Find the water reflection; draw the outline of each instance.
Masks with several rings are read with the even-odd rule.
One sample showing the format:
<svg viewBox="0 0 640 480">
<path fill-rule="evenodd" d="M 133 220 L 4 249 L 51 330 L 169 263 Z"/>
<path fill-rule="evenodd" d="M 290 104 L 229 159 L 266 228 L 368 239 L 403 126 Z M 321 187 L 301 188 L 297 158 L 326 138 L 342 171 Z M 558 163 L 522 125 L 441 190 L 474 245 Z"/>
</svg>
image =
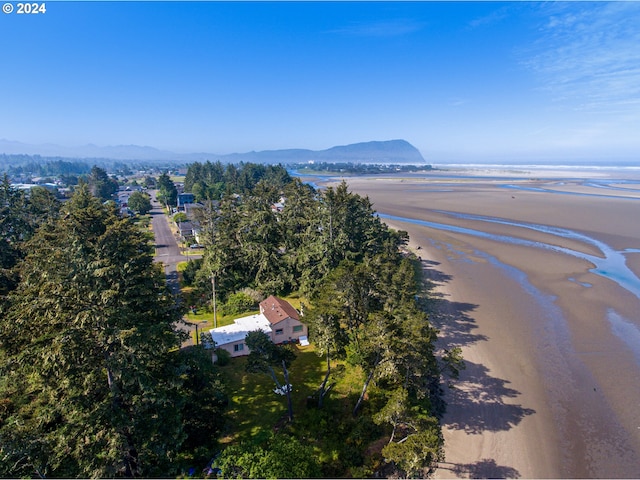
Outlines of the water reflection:
<svg viewBox="0 0 640 480">
<path fill-rule="evenodd" d="M 549 250 L 573 256 L 587 261 L 595 266 L 588 271 L 613 281 L 640 299 L 640 279 L 626 264 L 626 253 L 640 253 L 640 249 L 634 248 L 628 248 L 622 251 L 618 251 L 601 241 L 578 232 L 563 228 L 508 220 L 498 218 L 452 212 L 438 211 L 451 217 L 482 222 L 501 224 L 536 231 L 563 238 L 580 241 L 597 248 L 601 252 L 601 256 L 589 254 L 558 245 L 518 238 L 506 235 L 493 234 L 479 230 L 452 225 L 384 214 L 379 214 L 380 218 L 416 224 L 439 230 L 464 234 L 499 242 Z"/>
</svg>

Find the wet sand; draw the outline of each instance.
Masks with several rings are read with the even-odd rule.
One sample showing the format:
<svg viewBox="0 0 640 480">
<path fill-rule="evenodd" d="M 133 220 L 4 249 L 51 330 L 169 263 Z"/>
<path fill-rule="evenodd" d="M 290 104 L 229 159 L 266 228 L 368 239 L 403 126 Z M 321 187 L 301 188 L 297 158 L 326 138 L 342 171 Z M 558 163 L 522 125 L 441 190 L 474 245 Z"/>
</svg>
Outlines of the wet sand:
<svg viewBox="0 0 640 480">
<path fill-rule="evenodd" d="M 640 474 L 640 298 L 613 280 L 589 271 L 595 265 L 581 254 L 603 256 L 603 244 L 614 250 L 640 247 L 640 193 L 637 185 L 603 184 L 597 188 L 575 179 L 570 184 L 559 179 L 561 173 L 548 180 L 512 179 L 502 171 L 500 179 L 470 178 L 460 180 L 435 176 L 348 178 L 349 190 L 369 196 L 377 212 L 395 217 L 384 219 L 390 226 L 409 231 L 412 248 L 421 256 L 425 270 L 432 283 L 435 300 L 431 320 L 441 331 L 440 348 L 461 347 L 467 365 L 455 387 L 447 390 L 448 410 L 443 419 L 446 458 L 434 475 L 439 478 L 462 477 L 587 478 L 637 478 Z M 626 253 L 628 275 L 640 277 L 640 253 Z M 522 222 L 574 231 L 577 236 L 558 236 L 554 230 L 523 228 Z M 423 220 L 434 224 L 413 223 L 402 219 Z M 498 218 L 502 223 L 487 221 L 485 217 Z M 441 224 L 462 229 L 442 229 Z M 468 232 L 490 233 L 484 236 Z"/>
</svg>

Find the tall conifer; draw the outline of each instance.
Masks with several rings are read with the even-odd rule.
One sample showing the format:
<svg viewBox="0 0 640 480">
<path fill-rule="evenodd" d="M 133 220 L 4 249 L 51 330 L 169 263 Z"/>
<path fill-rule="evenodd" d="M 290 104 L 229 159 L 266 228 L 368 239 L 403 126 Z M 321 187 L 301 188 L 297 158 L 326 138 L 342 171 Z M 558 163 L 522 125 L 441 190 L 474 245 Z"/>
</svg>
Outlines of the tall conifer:
<svg viewBox="0 0 640 480">
<path fill-rule="evenodd" d="M 0 411 L 0 455 L 3 475 L 108 477 L 120 475 L 164 476 L 170 473 L 169 466 L 185 437 L 180 416 L 181 401 L 174 349 L 181 344 L 173 325 L 180 318 L 160 271 L 152 264 L 150 240 L 127 220 L 119 218 L 113 209 L 103 205 L 84 187 L 65 206 L 59 221 L 40 228 L 31 241 L 23 266 L 21 282 L 11 296 L 8 314 L 0 320 L 0 355 L 5 355 L 0 370 L 0 397 L 4 399 Z"/>
</svg>

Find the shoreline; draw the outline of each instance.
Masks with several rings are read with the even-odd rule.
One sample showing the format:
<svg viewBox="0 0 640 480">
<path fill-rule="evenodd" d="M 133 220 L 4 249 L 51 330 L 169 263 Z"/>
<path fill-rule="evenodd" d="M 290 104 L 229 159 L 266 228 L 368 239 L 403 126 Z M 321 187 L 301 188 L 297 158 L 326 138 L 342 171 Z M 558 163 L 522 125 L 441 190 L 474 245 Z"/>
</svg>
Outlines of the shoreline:
<svg viewBox="0 0 640 480">
<path fill-rule="evenodd" d="M 459 380 L 453 382 L 454 388 L 445 387 L 444 397 L 448 407 L 441 421 L 445 443 L 445 458 L 434 473 L 434 478 L 560 478 L 562 459 L 552 446 L 559 440 L 550 441 L 548 432 L 552 430 L 552 414 L 540 406 L 549 402 L 543 387 L 536 379 L 536 373 L 531 371 L 531 351 L 524 358 L 521 348 L 494 329 L 483 325 L 483 317 L 493 314 L 491 310 L 479 311 L 481 299 L 472 293 L 466 284 L 456 281 L 454 274 L 443 257 L 443 252 L 433 246 L 425 233 L 410 225 L 397 222 L 385 222 L 391 228 L 409 231 L 411 240 L 408 246 L 414 253 L 421 252 L 424 276 L 434 286 L 430 293 L 435 299 L 429 314 L 430 322 L 440 330 L 437 346 L 442 349 L 460 346 L 467 367 L 460 372 Z M 496 356 L 493 344 L 501 344 L 501 355 Z M 500 282 L 501 288 L 510 288 L 506 277 Z M 509 361 L 517 350 L 520 359 L 514 363 Z"/>
<path fill-rule="evenodd" d="M 441 310 L 430 317 L 441 332 L 440 346 L 461 346 L 467 365 L 454 389 L 445 389 L 449 408 L 442 420 L 446 459 L 434 475 L 438 478 L 483 477 L 535 477 L 539 478 L 636 477 L 640 467 L 640 403 L 640 354 L 625 336 L 639 328 L 640 299 L 607 278 L 593 274 L 589 261 L 532 246 L 500 243 L 493 238 L 474 238 L 461 231 L 445 231 L 395 218 L 384 223 L 409 232 L 413 251 L 421 255 L 425 272 L 435 284 L 434 293 Z M 640 227 L 630 221 L 639 205 L 624 190 L 619 198 L 558 194 L 547 191 L 507 191 L 481 177 L 477 181 L 451 182 L 446 190 L 439 188 L 439 179 L 349 179 L 349 190 L 368 196 L 377 211 L 394 216 L 442 222 L 447 211 L 517 220 L 571 229 L 620 249 L 640 247 Z M 517 236 L 594 254 L 594 246 L 579 238 L 555 238 L 506 225 L 484 224 L 493 234 Z M 472 218 L 448 217 L 447 222 L 462 227 L 480 229 L 482 224 Z M 627 253 L 628 267 L 638 276 L 640 253 Z M 577 185 L 570 189 L 590 190 L 590 185 Z"/>
</svg>

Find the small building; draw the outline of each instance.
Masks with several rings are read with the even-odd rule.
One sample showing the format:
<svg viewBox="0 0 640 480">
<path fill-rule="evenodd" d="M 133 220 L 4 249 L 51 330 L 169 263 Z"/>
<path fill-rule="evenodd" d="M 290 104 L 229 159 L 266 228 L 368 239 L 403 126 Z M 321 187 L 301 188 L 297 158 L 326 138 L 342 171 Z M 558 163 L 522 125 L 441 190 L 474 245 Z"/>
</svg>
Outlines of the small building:
<svg viewBox="0 0 640 480">
<path fill-rule="evenodd" d="M 189 238 L 194 236 L 194 225 L 189 221 L 185 222 L 179 222 L 177 225 L 179 234 L 182 240 L 185 240 Z"/>
<path fill-rule="evenodd" d="M 250 353 L 245 343 L 245 337 L 250 331 L 261 330 L 271 337 L 272 333 L 271 327 L 269 321 L 262 314 L 258 314 L 236 319 L 233 324 L 212 329 L 210 331 L 215 347 L 224 349 L 233 357 L 247 355 Z"/>
<path fill-rule="evenodd" d="M 187 216 L 189 220 L 193 221 L 197 219 L 197 217 L 198 213 L 196 213 L 205 207 L 202 203 L 187 203 L 185 204 L 184 205 L 184 212 Z"/>
<path fill-rule="evenodd" d="M 195 197 L 193 193 L 179 193 L 177 196 L 177 206 L 178 210 L 183 209 L 184 209 L 185 205 L 187 204 L 191 204 L 195 202 Z"/>
<path fill-rule="evenodd" d="M 270 297 L 260 303 L 260 313 L 236 319 L 233 324 L 213 329 L 210 332 L 216 348 L 221 348 L 227 351 L 233 357 L 247 355 L 251 353 L 245 343 L 245 337 L 250 331 L 261 330 L 269 336 L 273 342 L 277 344 L 293 342 L 297 342 L 299 338 L 307 336 L 307 326 L 300 322 L 298 313 L 294 307 L 284 300 L 271 295 Z"/>
<path fill-rule="evenodd" d="M 282 343 L 294 342 L 298 341 L 299 337 L 307 335 L 307 326 L 300 322 L 300 316 L 294 307 L 286 301 L 272 295 L 259 304 L 261 313 L 269 320 L 272 330 L 272 341 L 277 344 Z"/>
</svg>

